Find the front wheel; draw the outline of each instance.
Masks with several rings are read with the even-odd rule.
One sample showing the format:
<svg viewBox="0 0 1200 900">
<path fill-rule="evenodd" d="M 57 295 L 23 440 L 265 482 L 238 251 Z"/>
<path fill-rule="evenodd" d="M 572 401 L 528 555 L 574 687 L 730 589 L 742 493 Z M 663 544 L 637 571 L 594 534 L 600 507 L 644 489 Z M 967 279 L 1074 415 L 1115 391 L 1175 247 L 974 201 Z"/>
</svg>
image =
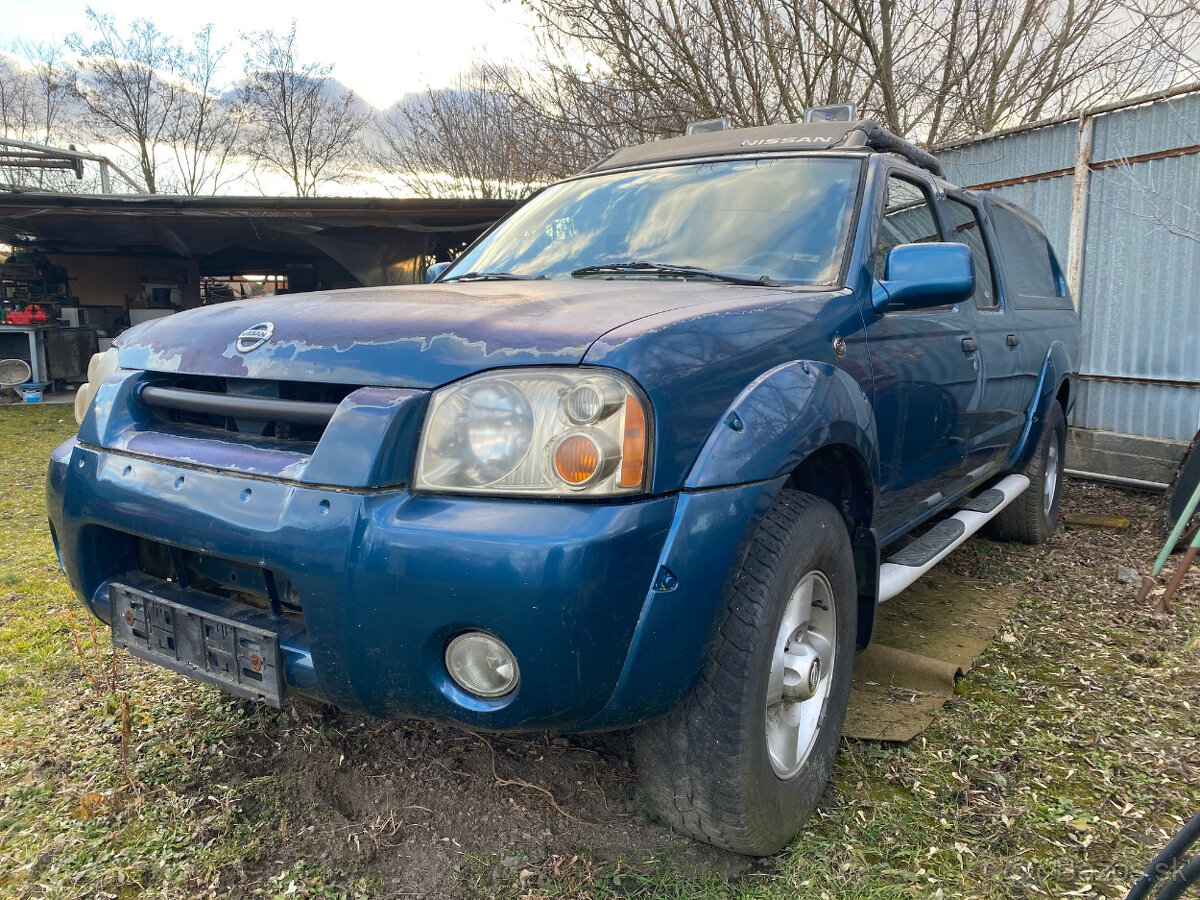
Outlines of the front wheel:
<svg viewBox="0 0 1200 900">
<path fill-rule="evenodd" d="M 852 552 L 846 525 L 834 506 L 815 496 L 783 490 L 759 528 L 735 584 L 708 663 L 695 692 L 671 714 L 639 729 L 634 740 L 641 785 L 658 812 L 669 823 L 702 841 L 754 856 L 773 853 L 791 841 L 816 806 L 833 769 L 850 690 L 856 630 L 857 591 Z"/>
</svg>

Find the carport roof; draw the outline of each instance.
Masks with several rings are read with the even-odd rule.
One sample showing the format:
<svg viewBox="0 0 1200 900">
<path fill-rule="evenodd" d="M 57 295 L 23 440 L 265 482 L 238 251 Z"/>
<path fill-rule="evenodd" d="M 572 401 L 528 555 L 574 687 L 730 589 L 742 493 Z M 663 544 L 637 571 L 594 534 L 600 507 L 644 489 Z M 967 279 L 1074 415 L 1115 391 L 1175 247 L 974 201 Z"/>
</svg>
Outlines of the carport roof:
<svg viewBox="0 0 1200 900">
<path fill-rule="evenodd" d="M 163 195 L 84 195 L 31 192 L 0 194 L 0 242 L 40 249 L 49 253 L 96 254 L 129 254 L 197 259 L 237 245 L 279 252 L 312 250 L 314 237 L 350 239 L 374 233 L 377 240 L 381 231 L 419 233 L 460 233 L 469 238 L 509 211 L 515 201 L 461 199 L 198 197 Z"/>
</svg>

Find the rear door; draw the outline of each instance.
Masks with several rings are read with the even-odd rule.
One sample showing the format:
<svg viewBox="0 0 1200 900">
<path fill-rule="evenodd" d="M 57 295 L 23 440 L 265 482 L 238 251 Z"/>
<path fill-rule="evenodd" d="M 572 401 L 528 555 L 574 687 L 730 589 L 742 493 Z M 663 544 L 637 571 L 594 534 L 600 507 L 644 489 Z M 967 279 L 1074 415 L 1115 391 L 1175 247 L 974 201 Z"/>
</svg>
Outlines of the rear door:
<svg viewBox="0 0 1200 900">
<path fill-rule="evenodd" d="M 1000 281 L 1004 304 L 1020 324 L 1019 336 L 1024 365 L 1024 386 L 1021 390 L 1023 410 L 1032 404 L 1038 380 L 1051 343 L 1064 340 L 1070 357 L 1077 360 L 1079 322 L 1060 264 L 1040 224 L 1025 211 L 987 195 L 980 198 L 985 210 L 985 234 L 992 239 L 1001 277 Z"/>
<path fill-rule="evenodd" d="M 977 322 L 970 303 L 882 314 L 868 312 L 867 342 L 871 361 L 881 469 L 879 529 L 885 537 L 933 511 L 965 487 L 968 470 L 968 446 L 981 406 L 982 374 L 975 334 Z M 887 169 L 877 208 L 874 250 L 875 279 L 884 281 L 887 253 L 899 244 L 946 240 L 937 215 L 930 183 L 915 172 L 897 167 Z"/>
</svg>

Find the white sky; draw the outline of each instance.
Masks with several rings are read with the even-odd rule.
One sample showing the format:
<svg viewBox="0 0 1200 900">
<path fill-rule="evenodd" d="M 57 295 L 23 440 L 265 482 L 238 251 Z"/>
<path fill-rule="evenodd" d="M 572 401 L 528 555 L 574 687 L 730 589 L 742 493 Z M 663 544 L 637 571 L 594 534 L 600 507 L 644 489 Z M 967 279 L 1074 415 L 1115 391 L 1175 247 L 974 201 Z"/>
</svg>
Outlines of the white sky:
<svg viewBox="0 0 1200 900">
<path fill-rule="evenodd" d="M 408 92 L 447 85 L 475 59 L 528 61 L 532 50 L 531 17 L 516 0 L 333 0 L 290 0 L 206 0 L 188 3 L 177 0 L 90 0 L 0 0 L 0 49 L 8 49 L 18 38 L 35 43 L 60 39 L 72 32 L 86 33 L 86 6 L 115 17 L 123 33 L 134 18 L 150 18 L 161 30 L 183 41 L 205 24 L 213 22 L 215 44 L 233 44 L 224 61 L 229 82 L 240 74 L 244 55 L 239 33 L 268 29 L 286 31 L 294 17 L 297 21 L 298 49 L 302 60 L 334 64 L 333 76 L 378 108 L 386 108 Z"/>
</svg>

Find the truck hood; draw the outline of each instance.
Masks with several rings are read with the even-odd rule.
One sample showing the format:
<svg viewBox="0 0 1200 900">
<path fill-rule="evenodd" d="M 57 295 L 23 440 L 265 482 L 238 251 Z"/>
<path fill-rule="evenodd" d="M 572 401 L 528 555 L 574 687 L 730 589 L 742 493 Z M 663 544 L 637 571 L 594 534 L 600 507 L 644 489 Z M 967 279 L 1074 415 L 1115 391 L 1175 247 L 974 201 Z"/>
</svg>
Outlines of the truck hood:
<svg viewBox="0 0 1200 900">
<path fill-rule="evenodd" d="M 658 314 L 687 307 L 708 312 L 717 307 L 740 308 L 761 300 L 768 290 L 716 282 L 655 281 L 625 278 L 612 280 L 479 282 L 466 284 L 394 286 L 291 295 L 203 307 L 145 323 L 125 332 L 117 342 L 122 367 L 162 372 L 260 379 L 431 388 L 484 369 L 513 366 L 580 363 L 591 345 L 608 332 Z M 260 347 L 238 350 L 238 335 L 265 322 L 272 324 L 271 335 Z"/>
</svg>

